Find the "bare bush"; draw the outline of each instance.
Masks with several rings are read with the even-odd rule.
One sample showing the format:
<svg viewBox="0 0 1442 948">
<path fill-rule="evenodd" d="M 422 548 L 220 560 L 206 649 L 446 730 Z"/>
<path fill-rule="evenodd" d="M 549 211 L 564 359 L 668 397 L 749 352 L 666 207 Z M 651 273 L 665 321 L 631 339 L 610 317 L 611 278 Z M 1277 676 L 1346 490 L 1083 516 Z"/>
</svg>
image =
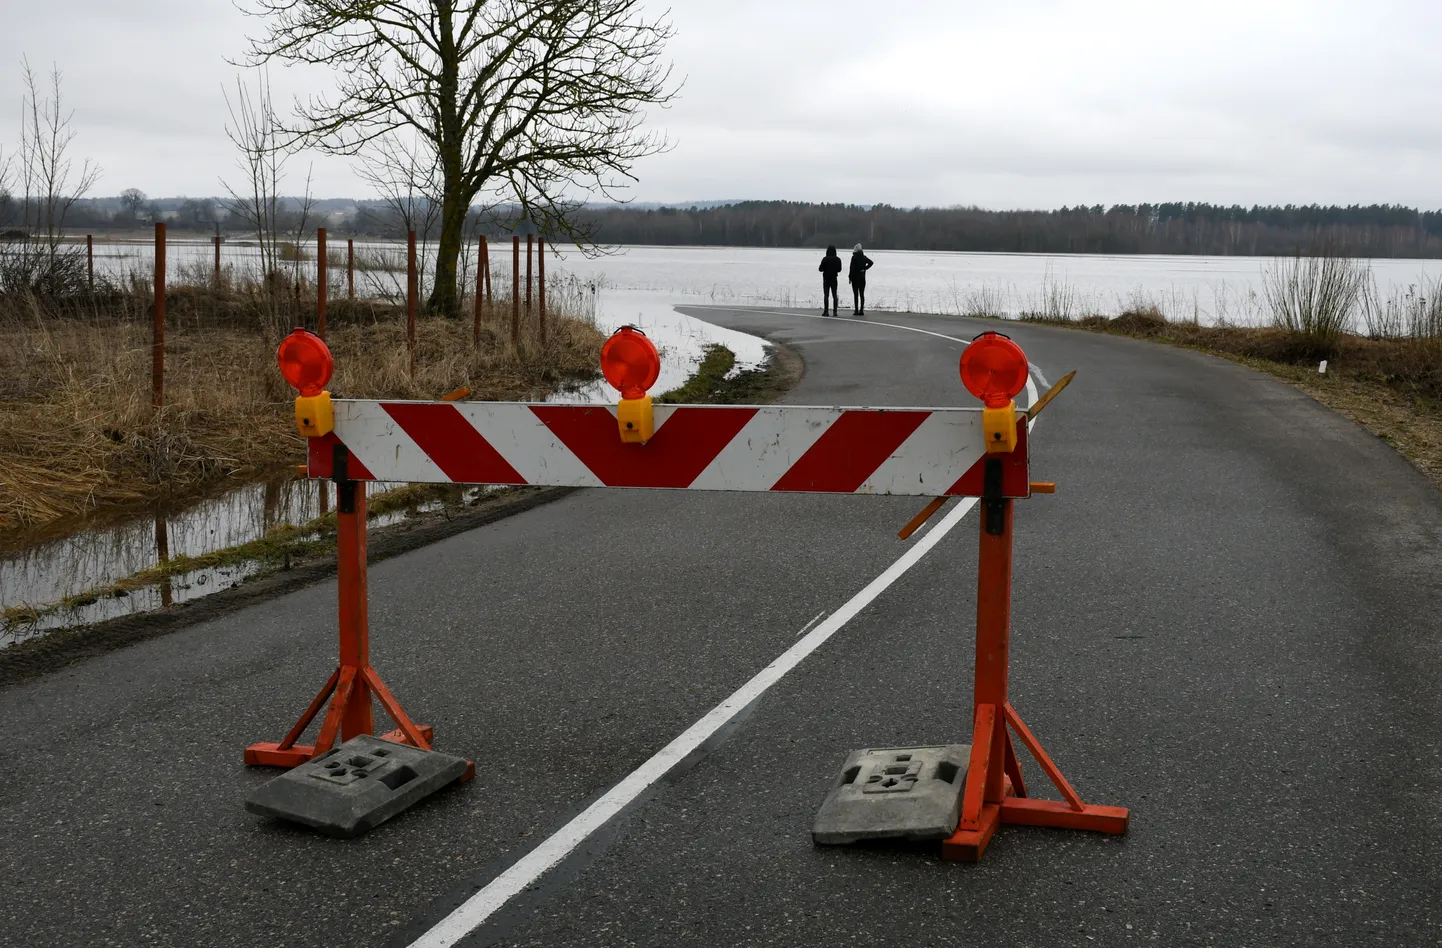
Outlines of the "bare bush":
<svg viewBox="0 0 1442 948">
<path fill-rule="evenodd" d="M 1074 287 L 1064 280 L 1057 279 L 1049 264 L 1044 274 L 1039 295 L 1035 297 L 1033 309 L 1025 315 L 1035 319 L 1056 322 L 1070 322 L 1076 318 L 1079 308 L 1077 293 Z"/>
<path fill-rule="evenodd" d="M 1004 318 L 1007 311 L 1007 295 L 1000 287 L 982 285 L 968 290 L 960 308 L 960 315 L 977 318 Z"/>
<path fill-rule="evenodd" d="M 42 88 L 40 78 L 25 60 L 22 66 L 23 81 L 21 139 L 13 166 L 7 162 L 0 165 L 0 208 L 20 226 L 19 240 L 0 245 L 0 293 L 33 293 L 51 297 L 84 293 L 88 290 L 87 271 L 81 250 L 64 244 L 64 223 L 74 203 L 92 188 L 99 175 L 99 167 L 87 159 L 76 169 L 70 150 L 75 136 L 71 113 L 65 110 L 61 89 L 61 75 L 57 69 L 50 73 L 48 90 Z M 18 200 L 10 195 L 11 177 L 19 191 Z"/>
<path fill-rule="evenodd" d="M 1277 259 L 1263 269 L 1264 294 L 1271 312 L 1273 326 L 1296 337 L 1310 346 L 1314 354 L 1324 357 L 1336 351 L 1344 334 L 1352 328 L 1356 312 L 1370 277 L 1370 268 L 1362 262 L 1336 255 L 1330 248 L 1323 248 L 1317 253 Z"/>
<path fill-rule="evenodd" d="M 1364 328 L 1368 337 L 1375 340 L 1417 339 L 1422 340 L 1442 340 L 1442 277 L 1434 278 L 1423 275 L 1418 282 L 1404 288 L 1394 288 L 1384 299 L 1378 288 L 1375 280 L 1369 280 L 1362 294 L 1360 305 Z"/>
</svg>

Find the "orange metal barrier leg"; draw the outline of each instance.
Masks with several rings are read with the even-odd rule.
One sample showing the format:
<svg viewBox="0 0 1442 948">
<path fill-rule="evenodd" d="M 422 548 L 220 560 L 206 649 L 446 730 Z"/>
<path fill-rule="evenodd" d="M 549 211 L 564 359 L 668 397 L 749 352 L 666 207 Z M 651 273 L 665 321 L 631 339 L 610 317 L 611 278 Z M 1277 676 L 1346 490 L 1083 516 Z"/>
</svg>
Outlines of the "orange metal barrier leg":
<svg viewBox="0 0 1442 948">
<path fill-rule="evenodd" d="M 279 743 L 257 743 L 245 749 L 246 764 L 293 767 L 329 750 L 337 743 L 362 734 L 373 734 L 372 697 L 374 693 L 398 728 L 380 737 L 429 749 L 434 734 L 431 727 L 413 724 L 369 662 L 366 563 L 366 507 L 364 482 L 337 480 L 337 540 L 339 599 L 339 665 L 297 722 Z M 328 707 L 314 745 L 296 743 L 329 700 Z M 343 460 L 336 470 L 344 471 Z"/>
<path fill-rule="evenodd" d="M 986 499 L 983 504 L 978 581 L 973 743 L 958 830 L 941 845 L 944 859 L 978 862 L 999 825 L 1018 824 L 1125 834 L 1130 814 L 1126 808 L 1085 804 L 1008 701 L 1008 685 L 1014 501 L 1010 499 Z M 1030 799 L 1010 736 L 1013 730 L 1064 798 L 1066 802 Z"/>
</svg>

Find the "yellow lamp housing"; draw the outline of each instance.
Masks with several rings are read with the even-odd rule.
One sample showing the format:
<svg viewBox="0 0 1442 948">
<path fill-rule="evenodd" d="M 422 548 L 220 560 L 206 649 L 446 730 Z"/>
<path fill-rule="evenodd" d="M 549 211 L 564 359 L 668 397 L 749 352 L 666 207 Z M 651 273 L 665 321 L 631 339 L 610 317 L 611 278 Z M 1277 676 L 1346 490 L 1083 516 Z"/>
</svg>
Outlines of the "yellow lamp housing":
<svg viewBox="0 0 1442 948">
<path fill-rule="evenodd" d="M 334 431 L 334 414 L 329 391 L 322 391 L 319 395 L 297 397 L 295 401 L 295 415 L 297 427 L 301 435 L 307 437 L 321 437 Z"/>
<path fill-rule="evenodd" d="M 1012 453 L 1015 449 L 1017 442 L 1017 421 L 1015 400 L 1003 407 L 995 408 L 989 407 L 983 408 L 983 431 L 988 454 Z"/>
<path fill-rule="evenodd" d="M 652 397 L 647 395 L 636 399 L 623 399 L 619 402 L 617 415 L 621 439 L 626 443 L 645 443 L 654 435 L 654 419 Z"/>
</svg>

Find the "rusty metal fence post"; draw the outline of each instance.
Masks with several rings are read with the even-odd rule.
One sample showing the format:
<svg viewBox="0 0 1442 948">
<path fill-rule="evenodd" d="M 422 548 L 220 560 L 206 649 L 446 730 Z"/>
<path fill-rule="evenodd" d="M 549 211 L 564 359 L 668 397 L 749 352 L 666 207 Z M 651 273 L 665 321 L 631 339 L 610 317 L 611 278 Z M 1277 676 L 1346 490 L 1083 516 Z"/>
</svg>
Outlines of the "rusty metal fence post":
<svg viewBox="0 0 1442 948">
<path fill-rule="evenodd" d="M 486 238 L 482 237 L 476 247 L 476 315 L 474 319 L 475 324 L 472 329 L 472 344 L 480 347 L 480 300 L 486 288 L 485 278 L 486 262 Z"/>
<path fill-rule="evenodd" d="M 94 290 L 94 264 L 93 241 L 93 235 L 87 234 L 86 240 L 87 254 L 87 269 L 88 291 L 93 294 Z"/>
<path fill-rule="evenodd" d="M 326 336 L 326 327 L 328 296 L 328 269 L 326 228 L 317 228 L 317 333 L 323 340 Z"/>
<path fill-rule="evenodd" d="M 520 240 L 519 236 L 513 236 L 513 272 L 512 295 L 512 314 L 511 341 L 513 349 L 518 353 L 520 337 Z"/>
<path fill-rule="evenodd" d="M 489 247 L 487 238 L 482 235 L 481 242 L 482 261 L 484 269 L 485 279 L 486 304 L 493 307 L 495 304 L 489 259 Z"/>
<path fill-rule="evenodd" d="M 416 316 L 418 289 L 416 246 L 416 231 L 410 230 L 408 234 L 407 315 L 407 344 L 409 359 L 409 373 L 414 378 L 416 361 Z"/>
<path fill-rule="evenodd" d="M 347 295 L 348 299 L 353 300 L 355 296 L 354 275 L 354 239 L 352 238 L 347 240 Z"/>
<path fill-rule="evenodd" d="M 541 347 L 545 349 L 547 342 L 546 309 L 546 269 L 545 265 L 546 243 L 543 236 L 538 236 L 537 241 L 538 275 L 538 303 L 539 335 Z"/>
<path fill-rule="evenodd" d="M 152 355 L 152 408 L 158 412 L 164 405 L 164 360 L 166 305 L 166 224 L 158 221 L 155 225 L 155 239 L 153 326 Z"/>
</svg>

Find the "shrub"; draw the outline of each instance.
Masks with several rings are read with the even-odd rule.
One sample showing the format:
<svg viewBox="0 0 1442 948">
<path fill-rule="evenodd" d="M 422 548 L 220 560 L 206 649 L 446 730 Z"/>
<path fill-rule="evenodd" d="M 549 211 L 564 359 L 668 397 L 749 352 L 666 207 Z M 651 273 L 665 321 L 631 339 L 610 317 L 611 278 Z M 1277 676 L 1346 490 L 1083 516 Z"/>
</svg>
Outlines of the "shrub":
<svg viewBox="0 0 1442 948">
<path fill-rule="evenodd" d="M 1263 272 L 1264 291 L 1272 316 L 1273 326 L 1291 336 L 1297 343 L 1299 355 L 1309 358 L 1329 358 L 1338 351 L 1343 336 L 1352 326 L 1355 312 L 1370 278 L 1369 268 L 1358 261 L 1338 256 L 1325 248 L 1316 254 L 1275 260 Z"/>
</svg>

